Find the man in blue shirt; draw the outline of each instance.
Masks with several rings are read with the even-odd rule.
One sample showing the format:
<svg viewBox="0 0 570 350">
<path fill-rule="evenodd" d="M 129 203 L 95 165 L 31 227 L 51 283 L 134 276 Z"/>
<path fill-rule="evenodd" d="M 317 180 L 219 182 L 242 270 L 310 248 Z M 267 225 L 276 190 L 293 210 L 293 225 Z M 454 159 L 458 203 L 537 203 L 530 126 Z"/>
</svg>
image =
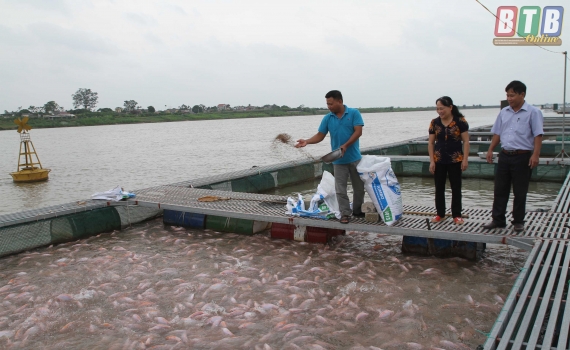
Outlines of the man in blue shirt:
<svg viewBox="0 0 570 350">
<path fill-rule="evenodd" d="M 526 200 L 532 169 L 538 165 L 543 133 L 543 116 L 540 110 L 525 101 L 526 91 L 526 85 L 519 81 L 512 81 L 505 89 L 509 105 L 501 110 L 491 130 L 493 137 L 486 156 L 488 164 L 493 162 L 493 150 L 500 142 L 502 147 L 499 157 L 495 179 L 492 215 L 493 221 L 483 226 L 486 229 L 502 228 L 506 226 L 506 211 L 511 187 L 512 185 L 514 198 L 512 215 L 514 231 L 521 233 L 524 229 L 524 223 Z"/>
<path fill-rule="evenodd" d="M 364 185 L 356 169 L 356 168 L 362 157 L 359 148 L 359 139 L 362 134 L 364 123 L 360 112 L 356 109 L 350 108 L 343 104 L 343 100 L 341 92 L 337 90 L 332 90 L 325 95 L 327 106 L 330 111 L 323 119 L 316 134 L 307 140 L 303 139 L 297 140 L 296 147 L 304 147 L 308 144 L 315 144 L 321 142 L 330 131 L 332 150 L 341 149 L 342 154 L 341 158 L 333 162 L 335 181 L 335 189 L 341 215 L 340 223 L 349 223 L 351 215 L 358 217 L 365 217 L 361 210 L 364 199 Z M 351 210 L 347 190 L 347 185 L 349 175 L 353 189 L 353 210 Z"/>
</svg>

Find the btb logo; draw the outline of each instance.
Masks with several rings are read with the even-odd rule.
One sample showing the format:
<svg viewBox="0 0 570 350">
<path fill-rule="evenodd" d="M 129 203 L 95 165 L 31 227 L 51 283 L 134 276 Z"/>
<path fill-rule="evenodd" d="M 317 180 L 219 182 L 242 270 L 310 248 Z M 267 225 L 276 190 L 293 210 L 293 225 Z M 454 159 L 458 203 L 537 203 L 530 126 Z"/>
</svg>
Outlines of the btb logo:
<svg viewBox="0 0 570 350">
<path fill-rule="evenodd" d="M 533 45 L 546 46 L 560 46 L 562 43 L 561 36 L 564 10 L 562 6 L 546 6 L 542 9 L 538 6 L 524 6 L 519 9 L 515 6 L 502 6 L 497 9 L 497 19 L 495 25 L 495 38 L 492 42 L 496 45 L 509 46 Z"/>
</svg>

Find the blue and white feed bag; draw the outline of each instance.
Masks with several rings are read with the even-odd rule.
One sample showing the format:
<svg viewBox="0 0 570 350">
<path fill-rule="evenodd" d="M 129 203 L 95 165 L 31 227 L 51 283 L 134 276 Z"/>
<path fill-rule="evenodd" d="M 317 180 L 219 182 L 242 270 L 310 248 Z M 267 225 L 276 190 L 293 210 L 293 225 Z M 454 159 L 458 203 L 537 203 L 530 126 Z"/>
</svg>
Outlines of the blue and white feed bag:
<svg viewBox="0 0 570 350">
<path fill-rule="evenodd" d="M 390 158 L 370 155 L 364 155 L 358 165 L 357 170 L 364 184 L 364 186 L 375 207 L 385 224 L 392 225 L 402 217 L 403 213 L 403 206 L 400 185 L 391 167 Z"/>
</svg>

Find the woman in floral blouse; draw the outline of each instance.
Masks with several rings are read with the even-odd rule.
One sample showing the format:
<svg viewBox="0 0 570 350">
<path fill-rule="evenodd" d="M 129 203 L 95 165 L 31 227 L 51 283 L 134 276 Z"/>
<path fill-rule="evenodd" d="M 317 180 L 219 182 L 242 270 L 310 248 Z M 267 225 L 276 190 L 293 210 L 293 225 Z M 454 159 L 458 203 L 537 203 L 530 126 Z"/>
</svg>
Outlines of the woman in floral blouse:
<svg viewBox="0 0 570 350">
<path fill-rule="evenodd" d="M 430 158 L 430 172 L 434 174 L 435 186 L 435 202 L 437 215 L 431 219 L 436 223 L 445 219 L 445 186 L 448 176 L 452 192 L 451 210 L 454 223 L 461 226 L 464 222 L 461 216 L 462 206 L 461 180 L 462 172 L 466 170 L 468 166 L 469 145 L 468 124 L 464 117 L 453 103 L 452 99 L 446 95 L 436 100 L 436 109 L 439 116 L 431 121 L 429 129 L 429 137 L 428 150 Z"/>
</svg>

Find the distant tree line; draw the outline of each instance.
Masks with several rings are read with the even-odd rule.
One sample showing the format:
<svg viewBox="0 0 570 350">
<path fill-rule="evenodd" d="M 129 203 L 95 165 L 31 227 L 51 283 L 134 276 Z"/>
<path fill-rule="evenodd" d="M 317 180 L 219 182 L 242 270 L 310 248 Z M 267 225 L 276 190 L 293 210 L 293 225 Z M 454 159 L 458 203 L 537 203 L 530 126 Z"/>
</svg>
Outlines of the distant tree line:
<svg viewBox="0 0 570 350">
<path fill-rule="evenodd" d="M 98 93 L 88 88 L 79 88 L 76 92 L 71 95 L 73 108 L 67 111 L 65 108 L 54 101 L 50 101 L 41 106 L 30 106 L 27 108 L 18 107 L 17 111 L 4 111 L 5 116 L 26 114 L 34 116 L 38 116 L 60 114 L 67 112 L 75 115 L 90 116 L 94 116 L 101 113 L 110 114 L 144 114 L 148 113 L 175 114 L 225 113 L 230 112 L 244 112 L 265 110 L 286 112 L 295 111 L 309 112 L 315 110 L 314 108 L 308 108 L 303 105 L 301 105 L 295 109 L 285 105 L 279 106 L 275 104 L 271 105 L 257 106 L 240 106 L 232 107 L 228 104 L 221 104 L 217 106 L 208 107 L 202 104 L 190 105 L 192 104 L 183 104 L 175 108 L 166 108 L 162 111 L 158 111 L 153 105 L 143 109 L 134 99 L 124 101 L 123 107 L 109 108 L 108 107 L 96 109 L 98 102 Z"/>
<path fill-rule="evenodd" d="M 34 106 L 32 105 L 26 108 L 19 107 L 16 112 L 11 112 L 4 110 L 4 115 L 12 115 L 33 114 L 39 115 L 46 114 L 53 114 L 59 112 L 63 112 L 65 111 L 64 107 L 60 106 L 54 101 L 49 101 L 42 106 Z"/>
</svg>

